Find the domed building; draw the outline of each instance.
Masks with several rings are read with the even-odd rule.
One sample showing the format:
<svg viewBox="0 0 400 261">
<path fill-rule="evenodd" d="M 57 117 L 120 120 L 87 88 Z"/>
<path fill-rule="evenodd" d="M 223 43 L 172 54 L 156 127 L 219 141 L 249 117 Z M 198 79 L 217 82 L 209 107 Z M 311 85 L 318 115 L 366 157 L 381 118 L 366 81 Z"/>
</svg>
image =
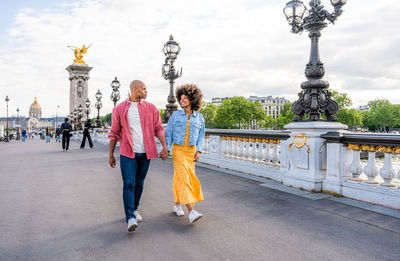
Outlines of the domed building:
<svg viewBox="0 0 400 261">
<path fill-rule="evenodd" d="M 28 129 L 33 130 L 37 129 L 48 128 L 46 127 L 52 128 L 54 124 L 53 122 L 53 118 L 42 118 L 42 109 L 39 103 L 38 102 L 37 97 L 35 97 L 33 102 L 30 107 L 29 112 Z"/>
</svg>

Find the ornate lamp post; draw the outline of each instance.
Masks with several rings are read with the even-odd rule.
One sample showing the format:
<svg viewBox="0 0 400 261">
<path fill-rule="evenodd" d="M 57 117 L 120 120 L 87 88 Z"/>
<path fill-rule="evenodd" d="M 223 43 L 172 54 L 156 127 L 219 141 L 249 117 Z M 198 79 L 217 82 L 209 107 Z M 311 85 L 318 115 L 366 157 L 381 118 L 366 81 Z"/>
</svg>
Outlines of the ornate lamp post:
<svg viewBox="0 0 400 261">
<path fill-rule="evenodd" d="M 75 108 L 72 113 L 73 113 L 74 130 L 75 132 L 77 129 L 78 122 L 77 120 L 78 116 L 77 118 L 78 110 Z"/>
<path fill-rule="evenodd" d="M 292 33 L 300 33 L 304 30 L 308 31 L 311 42 L 310 62 L 306 65 L 305 74 L 308 80 L 301 84 L 302 91 L 298 94 L 300 98 L 292 104 L 292 112 L 298 116 L 293 120 L 298 121 L 303 120 L 304 114 L 309 114 L 309 118 L 305 121 L 322 121 L 321 114 L 325 114 L 327 121 L 338 121 L 333 115 L 337 113 L 339 107 L 338 103 L 331 98 L 331 93 L 327 90 L 330 84 L 322 79 L 325 73 L 325 69 L 323 64 L 320 59 L 318 42 L 323 28 L 327 27 L 326 19 L 333 24 L 342 13 L 342 8 L 347 0 L 330 0 L 334 8 L 334 13 L 329 13 L 321 4 L 321 0 L 312 0 L 309 2 L 311 9 L 308 10 L 308 16 L 303 18 L 306 8 L 302 1 L 296 0 L 292 0 L 287 3 L 283 11 L 289 24 L 292 28 Z"/>
<path fill-rule="evenodd" d="M 82 124 L 83 112 L 83 108 L 82 104 L 79 104 L 78 109 L 78 124 L 79 130 L 82 130 L 83 129 Z"/>
<path fill-rule="evenodd" d="M 9 100 L 8 94 L 5 99 L 6 103 L 7 111 L 6 126 L 6 136 L 4 140 L 5 142 L 9 142 L 9 137 L 8 122 L 8 103 L 10 99 Z"/>
<path fill-rule="evenodd" d="M 17 135 L 16 140 L 19 140 L 20 138 L 20 129 L 18 125 L 19 123 L 19 111 L 20 111 L 18 107 L 16 111 L 17 111 L 17 117 L 16 121 L 17 129 Z"/>
<path fill-rule="evenodd" d="M 90 110 L 90 105 L 91 103 L 88 97 L 86 101 L 85 100 L 85 105 L 86 107 L 85 112 L 87 116 L 87 120 L 89 119 L 89 115 L 91 111 Z"/>
<path fill-rule="evenodd" d="M 172 35 L 171 35 L 168 42 L 167 41 L 163 48 L 163 52 L 166 57 L 165 62 L 162 67 L 162 75 L 165 79 L 169 81 L 170 85 L 170 92 L 167 100 L 168 102 L 164 116 L 164 122 L 168 122 L 169 118 L 176 109 L 177 111 L 176 99 L 174 95 L 174 89 L 173 85 L 174 85 L 176 79 L 182 75 L 182 67 L 179 73 L 175 71 L 174 62 L 179 54 L 181 49 L 178 43 L 174 40 Z"/>
<path fill-rule="evenodd" d="M 100 91 L 99 89 L 95 96 L 97 101 L 96 102 L 95 106 L 98 111 L 98 113 L 96 121 L 96 126 L 97 128 L 101 128 L 101 122 L 99 114 L 100 108 L 102 108 L 102 101 L 101 103 L 102 93 Z"/>
<path fill-rule="evenodd" d="M 113 101 L 114 105 L 114 107 L 116 106 L 116 102 L 120 99 L 120 94 L 119 89 L 121 85 L 119 81 L 118 82 L 117 77 L 115 77 L 115 79 L 111 82 L 111 86 L 113 90 L 113 91 L 110 97 L 111 101 Z"/>
</svg>

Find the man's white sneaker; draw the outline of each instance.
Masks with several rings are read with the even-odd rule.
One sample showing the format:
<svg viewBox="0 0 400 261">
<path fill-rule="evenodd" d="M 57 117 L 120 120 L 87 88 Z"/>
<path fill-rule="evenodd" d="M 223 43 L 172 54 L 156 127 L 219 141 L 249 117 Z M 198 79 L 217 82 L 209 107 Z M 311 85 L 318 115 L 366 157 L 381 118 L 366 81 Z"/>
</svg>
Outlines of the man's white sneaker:
<svg viewBox="0 0 400 261">
<path fill-rule="evenodd" d="M 128 224 L 127 228 L 128 232 L 132 232 L 136 230 L 134 229 L 136 229 L 138 225 L 135 219 L 134 218 L 130 218 L 128 221 Z"/>
<path fill-rule="evenodd" d="M 190 211 L 189 215 L 189 219 L 190 223 L 196 222 L 197 221 L 201 218 L 202 218 L 203 215 L 195 210 L 191 210 L 193 211 Z"/>
<path fill-rule="evenodd" d="M 184 215 L 184 211 L 182 209 L 181 204 L 175 204 L 173 208 L 173 210 L 176 214 L 178 216 L 182 216 Z"/>
<path fill-rule="evenodd" d="M 141 222 L 143 219 L 141 215 L 140 215 L 138 211 L 134 211 L 134 215 L 136 216 L 136 220 L 137 222 Z"/>
</svg>

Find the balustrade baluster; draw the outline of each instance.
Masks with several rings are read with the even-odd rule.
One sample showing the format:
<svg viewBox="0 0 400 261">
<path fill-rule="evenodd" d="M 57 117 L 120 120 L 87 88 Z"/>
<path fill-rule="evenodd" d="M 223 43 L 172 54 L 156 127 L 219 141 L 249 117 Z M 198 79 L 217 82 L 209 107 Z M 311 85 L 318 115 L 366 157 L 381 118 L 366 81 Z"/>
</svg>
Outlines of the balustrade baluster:
<svg viewBox="0 0 400 261">
<path fill-rule="evenodd" d="M 393 149 L 392 147 L 388 147 L 380 146 L 378 150 L 384 152 L 384 164 L 379 173 L 381 173 L 380 174 L 384 180 L 384 182 L 380 184 L 383 186 L 390 187 L 395 187 L 397 186 L 393 183 L 393 179 L 396 178 L 396 173 L 394 169 L 392 167 L 392 155 Z"/>
<path fill-rule="evenodd" d="M 353 151 L 353 159 L 349 169 L 352 174 L 352 178 L 351 176 L 350 180 L 357 181 L 363 181 L 364 179 L 361 175 L 363 172 L 363 168 L 361 164 L 360 157 L 360 147 L 359 145 L 349 144 L 347 148 Z"/>
<path fill-rule="evenodd" d="M 274 140 L 273 143 L 273 156 L 272 161 L 273 165 L 276 165 L 274 166 L 278 165 L 278 148 L 277 150 L 278 145 L 276 140 Z"/>
<path fill-rule="evenodd" d="M 365 181 L 366 183 L 371 184 L 378 184 L 377 175 L 379 175 L 379 172 L 376 165 L 376 160 L 375 155 L 376 151 L 375 146 L 371 145 L 370 146 L 366 145 L 362 145 L 361 149 L 365 151 L 368 151 L 368 162 L 366 166 L 364 168 L 364 173 L 368 176 L 368 180 Z"/>
</svg>

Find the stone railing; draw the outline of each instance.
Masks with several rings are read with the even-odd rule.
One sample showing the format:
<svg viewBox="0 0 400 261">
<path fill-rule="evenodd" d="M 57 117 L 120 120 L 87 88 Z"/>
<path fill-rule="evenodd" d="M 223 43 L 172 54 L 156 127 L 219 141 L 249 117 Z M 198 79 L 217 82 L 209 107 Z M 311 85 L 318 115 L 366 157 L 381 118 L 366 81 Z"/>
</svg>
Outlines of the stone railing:
<svg viewBox="0 0 400 261">
<path fill-rule="evenodd" d="M 205 163 L 219 167 L 247 173 L 254 175 L 271 178 L 278 181 L 282 181 L 284 173 L 281 170 L 281 166 L 285 167 L 287 161 L 284 153 L 281 153 L 281 141 L 289 138 L 289 132 L 285 131 L 278 132 L 274 131 L 261 131 L 239 130 L 225 130 L 207 129 L 203 147 L 203 152 L 199 161 Z"/>
<path fill-rule="evenodd" d="M 400 181 L 399 177 L 400 171 L 400 135 L 393 135 L 359 134 L 349 133 L 331 132 L 320 136 L 327 141 L 327 176 L 322 189 L 344 196 L 388 206 L 396 208 L 400 208 Z M 396 168 L 392 163 L 395 158 Z M 377 154 L 379 158 L 379 164 L 377 161 Z"/>
</svg>

